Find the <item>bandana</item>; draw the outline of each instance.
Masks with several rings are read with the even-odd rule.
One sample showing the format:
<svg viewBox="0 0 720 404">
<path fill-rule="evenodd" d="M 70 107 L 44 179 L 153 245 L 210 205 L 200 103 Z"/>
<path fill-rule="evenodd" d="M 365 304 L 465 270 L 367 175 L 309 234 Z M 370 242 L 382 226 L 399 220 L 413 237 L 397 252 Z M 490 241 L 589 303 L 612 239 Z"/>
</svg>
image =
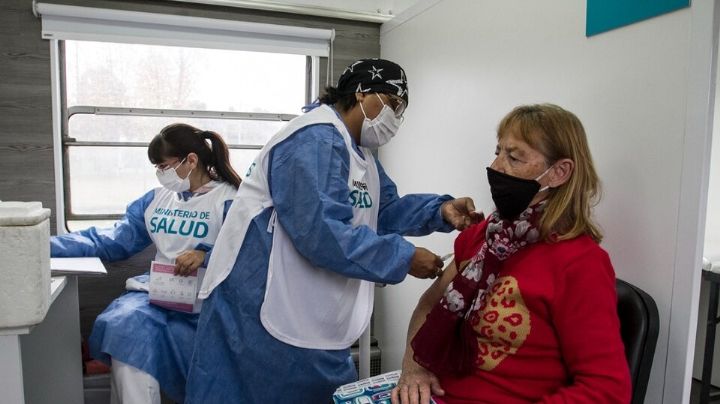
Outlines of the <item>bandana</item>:
<svg viewBox="0 0 720 404">
<path fill-rule="evenodd" d="M 350 94 L 359 92 L 364 93 L 383 93 L 392 94 L 402 98 L 408 106 L 408 93 L 407 82 L 404 70 L 400 66 L 393 62 L 382 59 L 361 59 L 348 66 L 341 75 L 338 81 L 337 88 L 340 93 L 346 94 Z"/>
<path fill-rule="evenodd" d="M 515 221 L 503 221 L 496 210 L 488 219 L 485 241 L 477 254 L 471 259 L 469 264 L 457 274 L 448 286 L 441 300 L 433 307 L 426 320 L 411 342 L 414 352 L 415 361 L 438 376 L 446 375 L 465 376 L 471 373 L 483 363 L 480 346 L 485 342 L 481 322 L 481 317 L 485 304 L 485 296 L 492 287 L 504 261 L 519 250 L 538 241 L 540 232 L 537 227 L 544 205 L 544 201 L 527 208 Z"/>
</svg>

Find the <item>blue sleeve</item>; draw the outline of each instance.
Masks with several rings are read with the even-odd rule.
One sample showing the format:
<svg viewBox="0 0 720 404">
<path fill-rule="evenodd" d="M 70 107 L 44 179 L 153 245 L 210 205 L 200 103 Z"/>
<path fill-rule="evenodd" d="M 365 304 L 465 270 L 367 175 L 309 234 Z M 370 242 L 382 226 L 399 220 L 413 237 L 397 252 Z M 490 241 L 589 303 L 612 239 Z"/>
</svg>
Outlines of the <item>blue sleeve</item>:
<svg viewBox="0 0 720 404">
<path fill-rule="evenodd" d="M 277 218 L 286 231 L 297 250 L 314 265 L 328 269 L 345 276 L 383 283 L 396 283 L 402 281 L 408 272 L 415 247 L 397 234 L 379 235 L 367 226 L 352 226 L 351 221 L 353 214 L 347 182 L 349 174 L 349 156 L 342 136 L 331 125 L 313 125 L 302 129 L 272 150 L 269 182 Z"/>
<path fill-rule="evenodd" d="M 154 198 L 154 190 L 148 192 L 144 196 L 128 205 L 125 216 L 110 228 L 100 229 L 93 227 L 80 231 L 58 236 L 53 236 L 50 240 L 52 257 L 98 257 L 105 261 L 115 261 L 125 259 L 143 250 L 152 243 L 145 224 L 144 214 L 146 209 Z"/>
<path fill-rule="evenodd" d="M 380 162 L 376 160 L 381 183 L 379 216 L 378 221 L 378 234 L 389 234 L 393 233 L 410 236 L 423 236 L 436 231 L 449 232 L 455 229 L 452 225 L 444 221 L 439 207 L 446 201 L 454 199 L 449 195 L 423 194 L 411 194 L 399 197 L 394 183 L 386 174 Z"/>
<path fill-rule="evenodd" d="M 214 244 L 210 244 L 203 242 L 201 242 L 193 249 L 206 252 L 202 266 L 203 267 L 207 268 L 210 258 Z M 223 212 L 223 224 L 227 214 L 227 213 L 231 205 L 233 200 L 232 199 L 224 201 Z"/>
</svg>

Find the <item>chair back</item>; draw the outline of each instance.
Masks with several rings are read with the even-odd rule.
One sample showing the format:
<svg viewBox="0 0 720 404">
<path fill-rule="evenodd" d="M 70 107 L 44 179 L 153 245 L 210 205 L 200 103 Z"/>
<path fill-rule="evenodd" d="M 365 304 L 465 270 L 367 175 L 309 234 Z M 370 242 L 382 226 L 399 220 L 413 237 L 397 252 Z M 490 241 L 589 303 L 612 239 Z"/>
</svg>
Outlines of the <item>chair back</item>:
<svg viewBox="0 0 720 404">
<path fill-rule="evenodd" d="M 656 304 L 652 297 L 639 288 L 617 278 L 616 285 L 617 289 L 618 309 L 622 339 L 625 347 L 625 352 L 631 375 L 633 390 L 631 404 L 642 404 L 646 393 L 659 330 L 659 316 Z"/>
</svg>

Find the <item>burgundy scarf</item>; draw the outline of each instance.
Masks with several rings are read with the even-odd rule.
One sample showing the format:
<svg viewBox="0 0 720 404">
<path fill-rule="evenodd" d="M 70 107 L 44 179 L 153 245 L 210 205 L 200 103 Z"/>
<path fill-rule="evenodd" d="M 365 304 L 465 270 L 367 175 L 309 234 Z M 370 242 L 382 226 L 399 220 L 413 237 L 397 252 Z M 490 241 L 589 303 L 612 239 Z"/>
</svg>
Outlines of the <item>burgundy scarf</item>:
<svg viewBox="0 0 720 404">
<path fill-rule="evenodd" d="M 538 225 L 544 205 L 544 201 L 527 208 L 515 221 L 507 221 L 500 219 L 496 211 L 488 219 L 485 242 L 467 266 L 453 278 L 440 301 L 432 308 L 425 321 L 411 342 L 414 352 L 415 361 L 438 376 L 446 375 L 463 376 L 470 374 L 479 366 L 480 362 L 477 326 L 479 322 L 485 295 L 493 284 L 502 266 L 502 262 L 520 249 L 539 240 Z"/>
</svg>

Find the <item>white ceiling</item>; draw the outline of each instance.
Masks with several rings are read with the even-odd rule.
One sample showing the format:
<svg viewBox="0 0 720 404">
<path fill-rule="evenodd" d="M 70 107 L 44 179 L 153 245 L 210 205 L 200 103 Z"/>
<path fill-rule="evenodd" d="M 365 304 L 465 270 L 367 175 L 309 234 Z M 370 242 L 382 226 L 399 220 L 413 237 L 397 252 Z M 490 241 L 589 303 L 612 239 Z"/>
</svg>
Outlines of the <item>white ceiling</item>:
<svg viewBox="0 0 720 404">
<path fill-rule="evenodd" d="M 294 13 L 379 22 L 384 22 L 388 21 L 421 0 L 273 0 L 269 1 L 261 0 L 174 0 L 177 1 L 219 5 L 288 12 Z"/>
</svg>

